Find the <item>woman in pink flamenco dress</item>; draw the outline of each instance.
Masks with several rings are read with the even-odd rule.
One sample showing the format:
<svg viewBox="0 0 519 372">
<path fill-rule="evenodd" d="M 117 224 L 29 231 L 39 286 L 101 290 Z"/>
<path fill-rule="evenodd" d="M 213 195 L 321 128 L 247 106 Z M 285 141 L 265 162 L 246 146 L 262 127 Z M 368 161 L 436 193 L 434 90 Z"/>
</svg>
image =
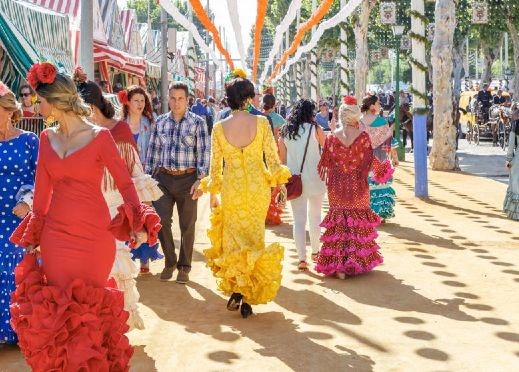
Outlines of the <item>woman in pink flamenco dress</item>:
<svg viewBox="0 0 519 372">
<path fill-rule="evenodd" d="M 17 289 L 12 295 L 12 324 L 19 338 L 19 345 L 32 371 L 127 371 L 133 351 L 126 336 L 128 313 L 123 310 L 123 293 L 115 288 L 107 287 L 107 280 L 115 258 L 115 239 L 132 241 L 136 245 L 145 240 L 154 244 L 160 227 L 159 218 L 151 208 L 140 203 L 132 180 L 108 130 L 88 124 L 84 118 L 90 114 L 90 110 L 81 99 L 71 78 L 56 72 L 55 67 L 48 62 L 32 66 L 27 79 L 38 94 L 42 114 L 47 120 L 54 116 L 60 126 L 42 131 L 37 167 L 33 209 L 12 235 L 11 240 L 34 254 L 28 254 L 15 270 Z M 112 221 L 101 189 L 104 167 L 109 170 L 124 200 L 116 217 Z M 42 261 L 37 256 L 38 245 Z"/>
<path fill-rule="evenodd" d="M 372 168 L 377 181 L 387 179 L 391 176 L 392 170 L 388 162 L 381 163 L 374 157 L 369 135 L 359 129 L 360 110 L 354 97 L 347 96 L 339 109 L 340 126 L 333 134 L 327 137 L 318 169 L 322 179 L 326 182 L 330 207 L 328 213 L 321 224 L 326 230 L 321 238 L 322 246 L 317 258 L 316 271 L 329 276 L 335 275 L 343 280 L 348 275 L 357 275 L 371 271 L 374 267 L 382 263 L 383 259 L 379 252 L 380 247 L 375 241 L 377 234 L 376 228 L 382 220 L 370 209 L 370 197 L 367 176 Z"/>
</svg>

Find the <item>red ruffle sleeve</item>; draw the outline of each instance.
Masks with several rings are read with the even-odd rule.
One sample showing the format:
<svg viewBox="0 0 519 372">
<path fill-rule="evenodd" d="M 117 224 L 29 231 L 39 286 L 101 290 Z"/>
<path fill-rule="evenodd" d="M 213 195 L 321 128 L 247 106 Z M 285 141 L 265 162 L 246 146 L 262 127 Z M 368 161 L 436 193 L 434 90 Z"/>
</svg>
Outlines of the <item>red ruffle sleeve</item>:
<svg viewBox="0 0 519 372">
<path fill-rule="evenodd" d="M 147 243 L 151 246 L 157 243 L 158 233 L 161 229 L 160 218 L 156 213 L 153 208 L 145 204 L 135 205 L 131 203 L 125 203 L 118 207 L 118 213 L 112 220 L 109 226 L 109 229 L 117 240 L 124 241 L 130 240 L 130 232 L 145 229 L 148 234 L 148 239 Z"/>
<path fill-rule="evenodd" d="M 373 174 L 373 178 L 376 182 L 381 184 L 385 183 L 390 180 L 393 175 L 395 169 L 392 166 L 389 160 L 380 161 L 375 157 L 374 157 L 372 165 Z"/>
<path fill-rule="evenodd" d="M 14 244 L 24 247 L 28 247 L 31 244 L 34 248 L 40 244 L 40 238 L 44 223 L 44 217 L 34 212 L 30 212 L 22 221 L 14 231 L 11 236 L 10 241 Z"/>
</svg>

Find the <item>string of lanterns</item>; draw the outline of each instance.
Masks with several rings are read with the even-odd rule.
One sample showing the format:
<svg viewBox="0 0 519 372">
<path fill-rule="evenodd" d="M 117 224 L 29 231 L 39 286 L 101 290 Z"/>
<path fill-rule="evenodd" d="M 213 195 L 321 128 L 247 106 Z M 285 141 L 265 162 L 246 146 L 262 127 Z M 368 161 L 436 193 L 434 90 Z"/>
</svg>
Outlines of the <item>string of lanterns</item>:
<svg viewBox="0 0 519 372">
<path fill-rule="evenodd" d="M 274 78 L 280 69 L 282 65 L 284 65 L 289 57 L 294 54 L 301 43 L 305 33 L 318 24 L 323 17 L 327 14 L 334 1 L 335 0 L 323 0 L 322 2 L 312 15 L 306 22 L 301 25 L 297 31 L 293 41 L 289 48 L 284 52 L 280 61 L 276 65 L 271 75 L 267 80 L 269 83 Z"/>
<path fill-rule="evenodd" d="M 277 53 L 283 41 L 283 37 L 285 33 L 289 28 L 291 24 L 297 16 L 298 11 L 301 7 L 302 0 L 292 0 L 292 1 L 284 18 L 276 28 L 274 34 L 274 39 L 272 49 L 271 49 L 267 60 L 264 65 L 260 80 L 265 82 L 269 68 L 272 64 Z"/>
<path fill-rule="evenodd" d="M 189 0 L 192 7 L 199 20 L 206 29 L 212 34 L 214 42 L 216 46 L 221 53 L 225 58 L 231 70 L 234 70 L 234 64 L 231 57 L 229 53 L 223 45 L 218 31 L 216 27 L 206 12 L 200 1 L 201 0 Z"/>
<path fill-rule="evenodd" d="M 253 81 L 256 81 L 257 77 L 257 73 L 261 43 L 261 34 L 264 24 L 265 17 L 267 10 L 268 0 L 257 0 L 257 12 L 255 29 L 254 42 L 253 67 L 253 71 L 252 75 L 253 77 Z"/>
</svg>

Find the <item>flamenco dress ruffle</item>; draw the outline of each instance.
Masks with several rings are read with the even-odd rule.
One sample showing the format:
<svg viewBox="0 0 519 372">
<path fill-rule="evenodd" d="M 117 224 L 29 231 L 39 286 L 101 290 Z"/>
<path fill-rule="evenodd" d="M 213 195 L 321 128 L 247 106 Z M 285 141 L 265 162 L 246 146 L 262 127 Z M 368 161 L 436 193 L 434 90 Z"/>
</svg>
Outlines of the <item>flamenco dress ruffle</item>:
<svg viewBox="0 0 519 372">
<path fill-rule="evenodd" d="M 123 292 L 113 288 L 96 288 L 89 285 L 77 278 L 64 288 L 47 285 L 35 255 L 29 254 L 22 261 L 15 270 L 15 275 L 17 288 L 12 295 L 11 311 L 13 315 L 11 322 L 19 337 L 19 345 L 29 365 L 35 371 L 127 371 L 133 350 L 124 334 L 128 329 L 126 322 L 128 314 L 123 308 Z"/>
<path fill-rule="evenodd" d="M 131 329 L 144 329 L 144 322 L 139 312 L 138 303 L 140 296 L 136 286 L 136 278 L 139 273 L 139 269 L 134 261 L 136 255 L 135 251 L 138 250 L 137 255 L 146 256 L 160 257 L 157 251 L 158 247 L 158 243 L 154 244 L 151 249 L 149 244 L 145 243 L 135 249 L 130 249 L 124 241 L 116 240 L 116 254 L 113 266 L 110 275 L 116 280 L 117 288 L 121 289 L 124 293 L 124 309 L 129 312 L 128 324 Z M 132 178 L 140 200 L 157 200 L 162 194 L 157 185 L 157 181 L 145 174 L 141 174 Z M 123 200 L 116 188 L 115 190 L 106 191 L 104 195 L 110 210 L 111 215 L 114 216 L 118 213 L 117 207 L 123 203 Z"/>
<path fill-rule="evenodd" d="M 0 344 L 4 343 L 13 344 L 17 343 L 18 339 L 10 324 L 11 315 L 9 310 L 9 306 L 11 294 L 15 289 L 15 280 L 13 272 L 16 267 L 22 260 L 24 256 L 24 251 L 22 248 L 14 246 L 10 246 L 4 250 L 0 250 Z"/>
<path fill-rule="evenodd" d="M 378 235 L 376 228 L 380 223 L 380 219 L 371 209 L 330 209 L 327 215 L 320 226 L 326 228 L 326 232 L 322 235 L 321 240 L 323 244 L 317 259 L 316 271 L 328 275 L 333 275 L 336 273 L 344 273 L 347 275 L 356 275 L 368 272 L 383 262 L 383 257 L 378 253 L 380 248 L 375 241 Z"/>
<path fill-rule="evenodd" d="M 11 323 L 19 338 L 19 346 L 28 363 L 34 371 L 128 371 L 128 366 L 133 350 L 125 334 L 130 327 L 126 324 L 130 314 L 124 310 L 124 293 L 118 289 L 114 280 L 109 281 L 107 287 L 99 288 L 88 284 L 82 279 L 74 279 L 65 287 L 49 285 L 35 255 L 28 253 L 15 270 L 16 289 L 11 298 Z M 130 240 L 129 231 L 139 231 L 144 228 L 148 231 L 149 244 L 155 244 L 160 227 L 159 218 L 150 206 L 125 203 L 118 208 L 118 213 L 110 224 L 109 229 L 118 240 Z M 30 213 L 17 228 L 11 237 L 12 242 L 21 246 L 38 246 L 44 223 L 44 218 L 34 213 Z"/>
<path fill-rule="evenodd" d="M 159 260 L 165 257 L 158 251 L 159 244 L 158 243 L 152 246 L 146 243 L 145 243 L 137 248 L 131 251 L 132 260 L 140 260 L 144 262 Z"/>
<path fill-rule="evenodd" d="M 131 250 L 121 240 L 117 241 L 115 262 L 110 275 L 116 280 L 117 286 L 124 294 L 124 308 L 130 314 L 127 322 L 130 330 L 135 329 L 144 329 L 144 323 L 138 309 L 138 303 L 140 296 L 136 286 L 135 278 L 139 271 L 132 258 Z M 128 204 L 123 204 L 117 208 L 118 213 L 112 221 L 111 228 L 115 236 L 118 231 L 125 231 L 124 229 L 130 226 L 132 231 L 139 231 L 144 227 L 148 233 L 148 242 L 152 242 L 152 246 L 158 247 L 157 238 L 160 228 L 159 219 L 157 215 L 152 213 L 153 209 L 143 204 L 136 208 L 132 205 Z M 150 246 L 147 242 L 145 245 Z"/>
<path fill-rule="evenodd" d="M 277 243 L 270 244 L 263 249 L 257 249 L 242 247 L 238 250 L 227 251 L 222 247 L 223 227 L 223 215 L 224 211 L 220 205 L 212 211 L 210 219 L 211 227 L 207 232 L 211 243 L 211 248 L 204 251 L 208 266 L 212 271 L 217 280 L 218 289 L 227 296 L 235 292 L 243 295 L 244 301 L 252 305 L 259 304 L 264 304 L 275 298 L 281 283 L 282 260 L 284 255 L 282 246 Z"/>
<path fill-rule="evenodd" d="M 503 211 L 507 214 L 508 218 L 515 220 L 519 220 L 519 194 L 516 194 L 509 190 L 508 190 L 506 194 L 503 206 Z"/>
<path fill-rule="evenodd" d="M 394 210 L 396 194 L 392 186 L 392 177 L 388 182 L 384 183 L 378 183 L 370 176 L 368 179 L 369 184 L 370 196 L 370 207 L 377 215 L 386 220 L 394 217 L 395 215 Z"/>
</svg>

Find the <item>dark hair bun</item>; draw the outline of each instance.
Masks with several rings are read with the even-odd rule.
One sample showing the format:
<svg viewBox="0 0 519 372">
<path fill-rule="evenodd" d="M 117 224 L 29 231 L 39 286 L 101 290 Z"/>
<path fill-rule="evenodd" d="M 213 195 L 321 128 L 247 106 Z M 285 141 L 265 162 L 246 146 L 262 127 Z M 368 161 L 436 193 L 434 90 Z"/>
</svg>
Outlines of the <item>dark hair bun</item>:
<svg viewBox="0 0 519 372">
<path fill-rule="evenodd" d="M 377 100 L 378 102 L 378 97 L 375 95 L 368 95 L 363 98 L 361 108 L 361 112 L 367 112 L 372 105 L 376 104 Z"/>
<path fill-rule="evenodd" d="M 93 81 L 81 82 L 83 83 L 78 84 L 78 90 L 81 96 L 86 103 L 94 106 L 98 108 L 105 117 L 110 119 L 114 117 L 115 113 L 115 109 L 111 103 L 103 97 L 101 88 Z"/>
<path fill-rule="evenodd" d="M 104 117 L 111 119 L 115 116 L 115 109 L 112 103 L 106 99 L 107 98 L 102 97 L 102 104 L 100 110 Z"/>
<path fill-rule="evenodd" d="M 232 79 L 225 87 L 226 92 L 226 96 L 229 107 L 233 110 L 237 110 L 243 108 L 245 102 L 249 99 L 255 97 L 254 85 L 247 79 L 239 78 L 240 77 Z"/>
</svg>

